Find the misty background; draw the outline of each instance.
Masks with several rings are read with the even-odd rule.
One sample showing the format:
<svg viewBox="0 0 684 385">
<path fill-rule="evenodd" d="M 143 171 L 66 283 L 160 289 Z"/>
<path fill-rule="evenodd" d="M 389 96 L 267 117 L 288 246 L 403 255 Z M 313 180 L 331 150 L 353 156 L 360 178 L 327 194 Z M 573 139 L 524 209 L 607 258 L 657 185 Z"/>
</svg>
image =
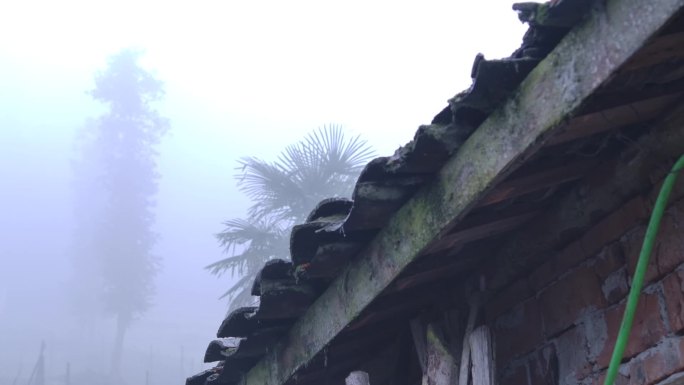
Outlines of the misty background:
<svg viewBox="0 0 684 385">
<path fill-rule="evenodd" d="M 144 50 L 140 64 L 164 83 L 165 98 L 153 106 L 170 121 L 170 129 L 157 148 L 158 189 L 155 198 L 153 231 L 159 236 L 153 253 L 160 257 L 161 269 L 154 280 L 153 306 L 129 327 L 124 347 L 122 369 L 126 384 L 183 383 L 185 377 L 201 370 L 204 351 L 226 313 L 227 304 L 217 298 L 235 281 L 228 275 L 212 276 L 204 267 L 225 256 L 215 237 L 226 219 L 244 216 L 250 201 L 235 186 L 237 160 L 247 155 L 273 161 L 286 145 L 297 142 L 318 127 L 331 123 L 342 125 L 347 135 L 361 135 L 378 155 L 388 155 L 411 139 L 418 126 L 429 122 L 455 93 L 469 86 L 472 60 L 479 51 L 488 58 L 505 57 L 519 46 L 525 27 L 518 21 L 509 0 L 392 2 L 345 1 L 341 2 L 315 1 L 188 2 L 136 1 L 39 1 L 3 2 L 0 11 L 0 384 L 27 384 L 44 340 L 46 384 L 63 384 L 67 362 L 74 380 L 78 374 L 96 376 L 108 371 L 114 336 L 114 319 L 102 315 L 88 336 L 73 315 L 68 287 L 73 268 L 70 246 L 76 237 L 73 163 L 79 134 L 88 121 L 107 111 L 86 92 L 93 90 L 95 74 L 107 68 L 107 58 L 128 47 Z"/>
</svg>

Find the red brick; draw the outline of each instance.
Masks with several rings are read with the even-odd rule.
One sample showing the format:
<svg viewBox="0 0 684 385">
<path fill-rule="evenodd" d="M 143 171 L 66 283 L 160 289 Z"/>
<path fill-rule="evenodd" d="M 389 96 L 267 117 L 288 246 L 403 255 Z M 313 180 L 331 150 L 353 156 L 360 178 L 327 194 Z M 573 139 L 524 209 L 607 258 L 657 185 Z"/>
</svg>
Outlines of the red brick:
<svg viewBox="0 0 684 385">
<path fill-rule="evenodd" d="M 672 332 L 677 333 L 684 330 L 684 272 L 680 271 L 676 271 L 666 276 L 661 283 L 666 306 L 666 310 L 670 326 Z"/>
<path fill-rule="evenodd" d="M 532 354 L 528 363 L 529 367 L 530 385 L 541 385 L 558 384 L 558 360 L 555 347 L 553 344 L 549 344 Z"/>
<path fill-rule="evenodd" d="M 593 267 L 595 272 L 601 280 L 604 280 L 614 272 L 625 266 L 625 260 L 622 248 L 619 242 L 615 242 L 605 247 L 593 262 Z"/>
<path fill-rule="evenodd" d="M 538 291 L 545 287 L 560 276 L 586 259 L 589 255 L 585 253 L 579 241 L 568 244 L 565 248 L 554 255 L 546 262 L 533 271 L 529 278 L 531 288 L 535 291 Z"/>
<path fill-rule="evenodd" d="M 596 362 L 599 355 L 603 352 L 605 345 L 609 343 L 607 333 L 607 327 L 604 315 L 604 313 L 594 313 L 589 316 L 583 318 L 582 326 L 587 340 L 586 348 L 589 359 L 592 363 Z"/>
<path fill-rule="evenodd" d="M 500 315 L 518 305 L 531 296 L 531 292 L 527 282 L 524 278 L 503 289 L 503 290 L 496 295 L 496 297 L 485 305 L 486 322 L 490 322 Z"/>
<path fill-rule="evenodd" d="M 624 357 L 632 357 L 654 345 L 667 333 L 665 326 L 660 316 L 660 309 L 658 295 L 654 293 L 641 294 L 636 311 L 631 333 L 625 350 Z M 597 363 L 599 367 L 604 368 L 608 366 L 624 313 L 625 305 L 624 303 L 606 311 L 604 314 L 608 341 L 604 346 L 597 359 Z"/>
<path fill-rule="evenodd" d="M 658 272 L 661 277 L 671 272 L 678 266 L 684 262 L 684 241 L 681 235 L 680 221 L 679 218 L 682 214 L 676 206 L 668 210 L 663 217 L 654 250 L 654 256 L 658 268 Z"/>
<path fill-rule="evenodd" d="M 658 278 L 668 274 L 684 262 L 684 242 L 681 236 L 680 220 L 681 210 L 684 209 L 684 201 L 679 201 L 672 207 L 667 210 L 663 218 L 646 274 L 645 280 L 647 283 L 652 282 Z M 623 248 L 627 262 L 630 276 L 633 276 L 637 261 L 641 250 L 646 229 L 646 225 L 642 225 L 626 234 L 623 240 Z"/>
<path fill-rule="evenodd" d="M 576 383 L 590 374 L 592 369 L 592 363 L 590 362 L 586 336 L 583 328 L 578 327 L 574 327 L 561 334 L 555 341 L 558 361 L 558 375 L 560 384 L 565 384 Z"/>
<path fill-rule="evenodd" d="M 656 176 L 659 177 L 657 182 L 654 182 L 654 186 L 650 192 L 648 196 L 648 200 L 650 207 L 653 207 L 662 187 L 663 179 L 670 170 L 672 165 L 667 165 L 667 169 L 663 168 L 655 169 L 651 171 L 652 176 Z M 671 193 L 670 198 L 670 202 L 679 202 L 684 195 L 684 178 L 678 178 Z"/>
<path fill-rule="evenodd" d="M 602 285 L 602 290 L 604 297 L 609 304 L 614 304 L 625 298 L 629 290 L 629 286 L 626 268 L 624 268 L 614 272 L 603 280 Z"/>
<path fill-rule="evenodd" d="M 556 278 L 558 273 L 556 257 L 555 254 L 550 260 L 537 267 L 529 276 L 529 284 L 532 290 L 536 291 L 540 290 L 546 286 Z"/>
<path fill-rule="evenodd" d="M 647 217 L 649 213 L 644 199 L 639 196 L 631 200 L 617 210 L 606 217 L 586 232 L 580 240 L 582 247 L 589 256 L 597 253 L 607 244 L 619 238 L 631 228 Z"/>
<path fill-rule="evenodd" d="M 632 230 L 625 235 L 621 242 L 627 265 L 629 276 L 633 277 L 641 248 L 643 243 L 646 226 L 639 226 Z M 658 274 L 656 258 L 651 258 L 645 275 L 644 282 L 648 283 L 653 281 L 657 278 Z"/>
<path fill-rule="evenodd" d="M 557 263 L 558 275 L 559 275 L 578 265 L 580 263 L 588 258 L 592 255 L 585 250 L 580 239 L 580 240 L 571 243 L 564 248 L 558 256 L 558 265 Z"/>
<path fill-rule="evenodd" d="M 539 306 L 536 299 L 529 299 L 498 318 L 495 324 L 497 361 L 501 360 L 501 365 L 506 365 L 510 359 L 528 353 L 536 346 L 541 343 L 543 338 Z"/>
<path fill-rule="evenodd" d="M 590 267 L 581 267 L 562 278 L 543 292 L 540 299 L 546 335 L 552 336 L 571 326 L 584 312 L 592 308 L 602 308 L 605 304 L 598 278 Z"/>
<path fill-rule="evenodd" d="M 602 283 L 601 287 L 604 297 L 609 304 L 617 303 L 626 296 L 629 288 L 622 245 L 618 242 L 614 242 L 603 249 L 599 255 L 595 259 L 591 261 L 591 265 L 597 275 Z"/>
<path fill-rule="evenodd" d="M 631 363 L 630 368 L 630 384 L 637 385 L 651 385 L 684 368 L 684 338 L 678 337 L 679 338 L 669 339 L 660 344 L 652 349 L 644 355 L 640 356 Z"/>
<path fill-rule="evenodd" d="M 500 378 L 499 385 L 515 385 L 528 384 L 527 369 L 526 365 L 523 363 L 520 364 L 506 370 Z"/>
<path fill-rule="evenodd" d="M 629 385 L 629 377 L 625 376 L 618 372 L 617 376 L 616 376 L 614 381 L 614 385 Z M 604 385 L 605 383 L 606 374 L 604 370 L 599 376 L 593 378 L 590 383 L 592 385 Z"/>
</svg>

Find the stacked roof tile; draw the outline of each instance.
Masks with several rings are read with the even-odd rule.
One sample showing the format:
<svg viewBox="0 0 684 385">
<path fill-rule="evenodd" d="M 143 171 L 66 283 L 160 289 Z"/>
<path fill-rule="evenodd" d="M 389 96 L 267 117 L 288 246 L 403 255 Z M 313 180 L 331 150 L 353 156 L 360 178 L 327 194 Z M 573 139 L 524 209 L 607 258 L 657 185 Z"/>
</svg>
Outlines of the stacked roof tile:
<svg viewBox="0 0 684 385">
<path fill-rule="evenodd" d="M 479 54 L 475 59 L 472 70 L 472 85 L 449 100 L 447 107 L 437 114 L 429 125 L 419 127 L 413 140 L 396 151 L 393 156 L 376 158 L 365 167 L 357 182 L 351 199 L 327 199 L 315 207 L 305 222 L 293 228 L 290 241 L 291 261 L 273 260 L 266 263 L 254 281 L 251 294 L 260 297 L 260 306 L 239 308 L 228 315 L 219 328 L 216 340 L 210 343 L 205 356 L 205 362 L 218 362 L 217 366 L 187 379 L 186 385 L 223 384 L 237 384 L 245 373 L 278 341 L 285 336 L 291 326 L 309 307 L 348 263 L 356 256 L 411 196 L 433 178 L 447 160 L 456 153 L 470 135 L 518 86 L 535 67 L 583 16 L 592 2 L 588 0 L 563 0 L 544 4 L 522 3 L 513 6 L 522 21 L 530 25 L 521 47 L 508 58 L 489 61 Z M 400 300 L 389 295 L 383 300 L 389 304 Z M 478 218 L 474 217 L 469 225 L 477 225 Z"/>
</svg>

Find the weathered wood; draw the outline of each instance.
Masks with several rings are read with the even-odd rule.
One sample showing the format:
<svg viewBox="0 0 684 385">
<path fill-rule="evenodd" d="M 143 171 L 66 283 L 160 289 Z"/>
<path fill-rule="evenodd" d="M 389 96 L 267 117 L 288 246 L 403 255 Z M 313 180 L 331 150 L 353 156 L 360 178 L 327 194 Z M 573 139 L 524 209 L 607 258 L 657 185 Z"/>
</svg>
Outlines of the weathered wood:
<svg viewBox="0 0 684 385">
<path fill-rule="evenodd" d="M 535 191 L 555 186 L 570 181 L 578 179 L 584 175 L 596 162 L 591 161 L 584 161 L 545 170 L 529 175 L 506 181 L 495 187 L 485 198 L 478 202 L 478 206 L 484 206 L 500 202 Z"/>
<path fill-rule="evenodd" d="M 346 377 L 345 382 L 346 385 L 370 385 L 369 377 L 368 373 L 367 373 L 363 371 L 353 371 Z"/>
<path fill-rule="evenodd" d="M 471 267 L 480 262 L 479 260 L 472 258 L 459 258 L 459 259 L 450 263 L 446 263 L 440 267 L 436 267 L 408 275 L 405 277 L 401 277 L 394 281 L 387 289 L 388 292 L 398 292 L 424 284 L 433 283 L 445 277 L 453 277 L 460 273 L 466 271 Z M 458 251 L 462 249 L 457 246 Z"/>
<path fill-rule="evenodd" d="M 449 345 L 440 326 L 435 323 L 431 323 L 427 326 L 426 337 L 426 369 L 424 372 L 423 385 L 457 385 L 458 370 L 457 361 L 454 354 L 450 349 Z"/>
<path fill-rule="evenodd" d="M 474 297 L 471 300 L 467 323 L 462 340 L 463 340 L 459 373 L 458 380 L 458 384 L 468 384 L 470 370 L 471 354 L 470 346 L 468 342 L 471 334 L 474 329 L 474 325 L 476 321 L 479 310 L 479 303 L 478 299 Z"/>
<path fill-rule="evenodd" d="M 469 338 L 469 342 L 472 359 L 472 385 L 494 385 L 495 373 L 494 351 L 493 346 L 491 333 L 489 329 L 486 325 L 482 325 L 473 331 Z"/>
<path fill-rule="evenodd" d="M 435 292 L 440 292 L 440 289 L 436 289 L 437 285 L 431 285 L 429 288 L 417 290 L 409 296 L 404 293 L 394 293 L 378 300 L 378 303 L 374 306 L 372 311 L 364 312 L 360 315 L 348 325 L 347 329 L 352 330 L 358 330 L 373 324 L 378 323 L 416 312 L 419 308 L 424 307 L 426 299 L 433 297 Z"/>
<path fill-rule="evenodd" d="M 627 106 L 631 104 L 638 105 L 642 102 L 656 98 L 675 95 L 680 95 L 684 89 L 684 78 L 680 78 L 666 83 L 656 81 L 654 82 L 640 82 L 627 86 L 624 85 L 613 88 L 612 85 L 599 93 L 595 94 L 588 103 L 582 110 L 582 115 L 598 112 L 622 106 Z M 622 83 L 629 83 L 632 79 L 628 73 L 616 77 L 616 81 L 622 81 Z"/>
<path fill-rule="evenodd" d="M 681 93 L 657 97 L 576 117 L 572 119 L 563 127 L 563 131 L 546 142 L 547 146 L 555 145 L 629 125 L 639 122 L 643 122 L 656 118 L 661 115 L 663 111 L 667 109 L 681 97 Z"/>
<path fill-rule="evenodd" d="M 453 248 L 466 243 L 500 234 L 515 228 L 529 220 L 535 216 L 538 212 L 529 212 L 497 220 L 484 224 L 461 230 L 455 233 L 444 236 L 424 251 L 424 254 L 433 253 Z"/>
<path fill-rule="evenodd" d="M 642 50 L 629 61 L 625 66 L 625 70 L 631 70 L 651 66 L 669 60 L 684 58 L 684 32 L 679 32 L 658 37 L 654 39 Z"/>
<path fill-rule="evenodd" d="M 421 318 L 413 318 L 409 323 L 413 342 L 421 369 L 423 373 L 426 373 L 427 361 L 427 351 L 426 332 L 426 328 L 424 322 Z"/>
<path fill-rule="evenodd" d="M 640 0 L 609 0 L 601 7 L 593 10 L 584 22 L 568 34 L 550 54 L 531 73 L 509 100 L 480 126 L 440 171 L 433 182 L 420 191 L 400 209 L 378 235 L 342 273 L 295 324 L 287 337 L 250 370 L 245 379 L 246 385 L 281 385 L 316 355 L 375 299 L 434 238 L 448 231 L 452 223 L 461 219 L 489 189 L 541 146 L 570 115 L 662 26 L 684 5 L 684 0 L 655 0 L 644 3 Z M 634 17 L 634 9 L 641 9 L 639 17 Z"/>
</svg>

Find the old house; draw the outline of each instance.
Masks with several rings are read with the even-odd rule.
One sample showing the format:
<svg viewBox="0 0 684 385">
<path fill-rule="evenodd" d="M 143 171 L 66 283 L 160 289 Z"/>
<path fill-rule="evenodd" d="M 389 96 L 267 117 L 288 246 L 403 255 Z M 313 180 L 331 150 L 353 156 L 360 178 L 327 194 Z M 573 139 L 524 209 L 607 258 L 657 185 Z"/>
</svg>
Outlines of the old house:
<svg viewBox="0 0 684 385">
<path fill-rule="evenodd" d="M 663 180 L 684 148 L 684 0 L 556 0 L 542 5 L 526 3 L 513 6 L 529 27 L 521 48 L 506 60 L 475 59 L 470 89 L 456 95 L 430 124 L 419 128 L 413 140 L 393 155 L 370 162 L 358 180 L 352 200 L 332 199 L 319 203 L 306 222 L 292 229 L 290 261 L 273 260 L 265 265 L 254 283 L 253 294 L 260 297 L 259 307 L 236 309 L 221 323 L 216 340 L 210 343 L 204 359 L 217 367 L 189 378 L 187 384 L 305 385 L 353 383 L 388 384 L 498 384 L 503 385 L 602 384 L 612 354 L 647 223 Z M 684 384 L 684 181 L 682 177 L 669 201 L 640 296 L 633 327 L 618 374 L 617 384 Z"/>
</svg>

